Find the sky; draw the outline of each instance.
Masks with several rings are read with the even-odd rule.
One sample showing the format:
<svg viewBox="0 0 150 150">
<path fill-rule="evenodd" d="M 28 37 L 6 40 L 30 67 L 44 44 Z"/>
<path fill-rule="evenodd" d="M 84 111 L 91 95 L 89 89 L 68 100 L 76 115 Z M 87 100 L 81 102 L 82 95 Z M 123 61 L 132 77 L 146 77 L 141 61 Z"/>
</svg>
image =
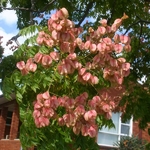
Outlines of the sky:
<svg viewBox="0 0 150 150">
<path fill-rule="evenodd" d="M 18 34 L 19 30 L 17 28 L 17 15 L 16 15 L 14 10 L 4 10 L 4 11 L 0 13 L 0 36 L 3 36 L 2 43 L 3 41 L 2 45 L 5 49 L 4 52 L 4 56 L 7 56 L 12 54 L 13 52 L 9 49 L 11 46 L 12 45 L 6 46 L 7 41 L 11 39 L 14 36 Z M 18 40 L 21 45 L 24 42 L 25 38 L 26 37 L 19 37 Z M 92 23 L 93 19 L 90 18 L 89 19 Z M 7 6 L 7 7 L 11 7 L 9 3 Z M 50 12 L 52 13 L 56 12 L 54 11 Z M 40 21 L 39 17 L 37 21 Z M 15 45 L 16 45 L 16 43 L 12 43 Z"/>
<path fill-rule="evenodd" d="M 11 55 L 12 53 L 12 51 L 8 49 L 11 47 L 6 46 L 7 41 L 17 34 L 19 30 L 17 28 L 17 17 L 15 13 L 15 11 L 11 10 L 6 10 L 1 13 L 0 14 L 0 36 L 3 36 L 2 42 L 2 46 L 5 48 L 4 53 L 5 56 Z M 23 38 L 21 38 L 19 39 L 18 37 L 19 42 L 23 43 L 21 42 L 23 42 Z M 1 90 L 0 92 L 0 96 L 2 94 Z"/>
<path fill-rule="evenodd" d="M 20 31 L 17 28 L 17 17 L 15 13 L 15 11 L 11 10 L 4 10 L 4 11 L 0 13 L 0 36 L 3 36 L 2 43 L 3 41 L 2 46 L 5 48 L 4 53 L 5 56 L 11 55 L 13 53 L 10 49 L 9 51 L 10 46 L 6 46 L 7 41 L 17 34 Z M 24 41 L 22 37 L 17 39 L 19 40 L 18 41 L 21 43 Z M 9 5 L 6 7 L 10 7 Z"/>
</svg>

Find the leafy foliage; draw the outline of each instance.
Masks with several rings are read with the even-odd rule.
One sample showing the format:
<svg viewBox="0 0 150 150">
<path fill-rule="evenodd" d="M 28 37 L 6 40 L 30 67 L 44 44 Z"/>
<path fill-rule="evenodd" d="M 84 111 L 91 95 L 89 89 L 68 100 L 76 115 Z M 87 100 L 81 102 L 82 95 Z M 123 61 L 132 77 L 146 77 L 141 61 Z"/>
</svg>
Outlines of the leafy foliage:
<svg viewBox="0 0 150 150">
<path fill-rule="evenodd" d="M 118 150 L 149 150 L 147 149 L 148 147 L 148 143 L 147 142 L 143 140 L 138 138 L 139 137 L 125 137 L 127 136 L 123 137 L 122 136 L 121 140 L 115 143 L 114 146 L 116 146 L 120 149 Z"/>
<path fill-rule="evenodd" d="M 125 79 L 126 92 L 127 94 L 120 103 L 120 105 L 125 113 L 123 115 L 125 120 L 129 119 L 132 115 L 134 118 L 134 120 L 140 120 L 140 127 L 144 129 L 150 121 L 149 119 L 150 117 L 149 111 L 150 107 L 150 91 L 149 93 L 150 85 L 150 70 L 149 72 L 150 64 L 150 53 L 149 49 L 150 37 L 149 26 L 150 22 L 149 17 L 149 7 L 150 3 L 144 0 L 137 1 L 135 0 L 129 3 L 127 0 L 116 0 L 115 2 L 110 0 L 103 1 L 103 0 L 96 1 L 80 0 L 65 1 L 61 0 L 57 1 L 50 1 L 52 2 L 46 0 L 42 1 L 38 0 L 34 6 L 34 8 L 30 1 L 16 0 L 11 0 L 10 3 L 13 7 L 22 7 L 26 9 L 18 9 L 17 8 L 16 13 L 18 17 L 18 28 L 21 29 L 26 28 L 20 32 L 21 35 L 25 35 L 29 33 L 33 33 L 36 31 L 47 30 L 47 28 L 43 28 L 47 23 L 47 16 L 51 15 L 51 10 L 58 9 L 64 7 L 66 7 L 70 13 L 69 18 L 75 22 L 76 27 L 82 25 L 84 29 L 88 29 L 90 26 L 94 29 L 99 25 L 98 21 L 105 17 L 108 21 L 108 24 L 112 25 L 113 20 L 121 16 L 125 12 L 129 17 L 129 19 L 123 23 L 120 31 L 125 34 L 129 34 L 131 38 L 131 42 L 132 50 L 129 54 L 123 53 L 121 54 L 127 58 L 127 59 L 131 64 L 131 71 L 130 76 Z M 22 77 L 18 71 L 13 71 L 17 68 L 14 64 L 18 61 L 22 60 L 27 61 L 28 57 L 32 57 L 38 52 L 49 54 L 48 48 L 51 51 L 48 46 L 37 46 L 36 42 L 37 34 L 30 39 L 27 39 L 23 45 L 21 45 L 15 53 L 15 57 L 11 56 L 4 59 L 0 65 L 1 75 L 2 79 L 6 79 L 3 83 L 3 91 L 8 99 L 11 93 L 15 91 L 13 89 L 17 90 L 18 103 L 19 103 L 21 108 L 24 107 L 23 112 L 26 113 L 28 106 L 32 111 L 33 109 L 30 103 L 36 99 L 36 93 L 45 91 L 49 86 L 53 95 L 57 89 L 60 95 L 64 93 L 64 95 L 69 91 L 70 95 L 74 98 L 76 94 L 79 94 L 78 90 L 84 91 L 85 87 L 77 83 L 77 76 L 67 76 L 63 77 L 56 72 L 56 68 L 47 70 L 41 72 L 42 66 L 38 65 L 39 72 L 35 73 L 36 74 L 30 73 L 26 77 Z M 87 91 L 93 94 L 96 92 L 95 88 L 104 86 L 108 87 L 109 83 L 103 80 L 103 78 L 99 78 L 101 85 L 90 86 L 86 86 Z M 33 18 L 41 16 L 42 12 L 47 15 L 43 18 L 41 18 L 40 27 L 36 25 L 36 21 L 34 21 L 34 25 L 30 27 L 31 23 L 33 23 Z M 100 126 L 106 124 L 112 126 L 107 121 L 100 118 L 98 121 Z M 41 135 L 41 140 L 36 141 L 33 145 L 35 145 L 40 141 L 44 142 L 44 138 L 41 129 L 38 129 L 39 135 Z M 23 143 L 28 143 L 28 146 L 32 145 L 30 139 L 31 135 L 28 142 L 22 139 Z M 7 0 L 4 0 L 0 3 L 5 7 L 8 2 Z M 138 82 L 144 77 L 144 81 L 142 84 Z M 36 11 L 31 11 L 27 10 L 32 8 Z M 90 22 L 85 23 L 87 18 Z M 101 77 L 101 73 L 99 73 L 98 77 Z M 28 128 L 32 126 L 34 124 L 30 124 Z M 27 96 L 27 93 L 30 93 L 30 96 Z M 32 82 L 29 78 L 33 78 Z M 0 11 L 3 10 L 2 6 Z M 57 84 L 54 83 L 58 80 Z M 58 50 L 58 47 L 54 47 Z M 92 57 L 90 55 L 89 59 Z M 12 72 L 14 74 L 11 76 Z M 34 133 L 29 131 L 29 133 Z M 35 46 L 31 46 L 31 44 Z M 22 129 L 22 131 L 25 126 Z"/>
<path fill-rule="evenodd" d="M 95 141 L 98 129 L 105 125 L 106 126 L 113 127 L 112 120 L 106 121 L 111 118 L 111 112 L 115 110 L 122 96 L 124 90 L 121 85 L 125 76 L 128 76 L 130 64 L 126 62 L 124 58 L 118 57 L 113 57 L 110 53 L 120 53 L 126 45 L 130 47 L 130 39 L 126 36 L 118 36 L 120 44 L 118 44 L 116 35 L 114 38 L 116 40 L 111 39 L 122 22 L 128 16 L 124 15 L 121 19 L 116 20 L 112 26 L 111 32 L 106 30 L 103 24 L 95 31 L 95 38 L 93 35 L 93 29 L 89 28 L 92 32 L 87 33 L 90 43 L 83 38 L 78 37 L 82 32 L 81 28 L 74 28 L 73 24 L 74 23 L 67 19 L 68 15 L 67 9 L 63 8 L 57 12 L 60 16 L 60 22 L 64 21 L 60 30 L 56 30 L 57 26 L 56 23 L 55 14 L 49 20 L 47 28 L 41 28 L 34 25 L 26 28 L 21 31 L 20 34 L 25 35 L 30 32 L 32 33 L 39 29 L 39 34 L 31 37 L 24 42 L 14 53 L 15 58 L 21 60 L 16 65 L 20 71 L 16 70 L 12 73 L 10 77 L 5 77 L 3 88 L 4 94 L 8 99 L 11 93 L 15 93 L 20 109 L 21 127 L 21 135 L 20 137 L 23 147 L 37 146 L 39 150 L 46 149 L 58 149 L 58 147 L 65 149 L 99 149 L 99 147 Z M 82 38 L 84 46 L 82 49 L 80 42 Z M 106 43 L 110 43 L 107 47 L 109 51 L 105 51 Z M 105 60 L 100 61 L 99 57 L 101 57 Z M 106 39 L 105 35 L 111 37 Z M 35 125 L 38 127 L 34 131 Z M 102 43 L 104 47 L 102 51 Z M 110 46 L 114 44 L 114 48 Z M 114 69 L 114 75 L 112 73 Z M 53 44 L 51 45 L 50 40 Z M 51 143 L 48 142 L 50 139 Z M 55 35 L 60 34 L 60 36 Z"/>
</svg>

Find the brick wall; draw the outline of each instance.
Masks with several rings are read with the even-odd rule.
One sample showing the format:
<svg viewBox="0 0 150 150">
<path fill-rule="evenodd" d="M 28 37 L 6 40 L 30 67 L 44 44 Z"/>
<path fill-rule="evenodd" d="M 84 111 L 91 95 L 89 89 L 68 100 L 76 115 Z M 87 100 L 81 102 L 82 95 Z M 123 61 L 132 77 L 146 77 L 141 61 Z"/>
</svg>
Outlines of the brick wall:
<svg viewBox="0 0 150 150">
<path fill-rule="evenodd" d="M 148 129 L 143 130 L 139 129 L 138 124 L 138 122 L 134 122 L 133 125 L 133 134 L 134 136 L 138 136 L 140 138 L 148 141 L 149 143 L 150 141 L 150 135 L 148 133 Z M 150 129 L 150 124 L 149 127 Z"/>
<path fill-rule="evenodd" d="M 0 150 L 20 150 L 21 147 L 20 140 L 0 140 Z"/>
<path fill-rule="evenodd" d="M 11 126 L 10 131 L 10 135 L 9 139 L 11 139 L 12 140 L 17 138 L 19 123 L 19 107 L 17 103 L 15 103 L 14 107 L 14 111 L 13 112 Z"/>
<path fill-rule="evenodd" d="M 7 112 L 8 108 L 7 107 L 3 107 L 1 110 L 0 119 L 0 139 L 3 139 L 5 135 L 5 126 L 6 122 Z"/>
</svg>

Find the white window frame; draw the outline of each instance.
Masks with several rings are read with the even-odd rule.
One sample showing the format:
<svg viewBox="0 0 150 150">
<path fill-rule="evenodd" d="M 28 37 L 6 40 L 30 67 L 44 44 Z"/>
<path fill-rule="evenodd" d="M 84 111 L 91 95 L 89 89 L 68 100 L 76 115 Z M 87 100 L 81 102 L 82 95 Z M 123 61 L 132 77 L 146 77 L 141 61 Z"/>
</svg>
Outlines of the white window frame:
<svg viewBox="0 0 150 150">
<path fill-rule="evenodd" d="M 109 133 L 109 131 L 107 132 L 108 131 L 99 130 L 97 140 L 97 142 L 99 146 L 108 147 L 114 147 L 112 148 L 116 147 L 116 146 L 109 144 L 111 145 L 107 144 L 104 144 L 99 142 L 101 138 L 104 138 L 102 136 L 100 137 L 99 133 L 102 133 L 106 135 L 111 135 L 118 136 L 117 140 L 120 141 L 122 135 L 123 136 L 130 136 L 131 137 L 132 136 L 133 122 L 133 118 L 130 119 L 129 122 L 130 120 L 129 124 L 123 123 L 121 121 L 121 117 L 119 117 L 118 120 L 119 121 L 118 128 L 118 132 L 114 133 L 110 131 Z M 121 131 L 121 125 L 129 126 L 129 134 L 122 134 Z M 119 116 L 121 116 L 121 113 L 119 113 Z M 118 141 L 114 141 L 114 143 L 116 142 Z M 107 129 L 109 128 L 104 128 Z"/>
</svg>

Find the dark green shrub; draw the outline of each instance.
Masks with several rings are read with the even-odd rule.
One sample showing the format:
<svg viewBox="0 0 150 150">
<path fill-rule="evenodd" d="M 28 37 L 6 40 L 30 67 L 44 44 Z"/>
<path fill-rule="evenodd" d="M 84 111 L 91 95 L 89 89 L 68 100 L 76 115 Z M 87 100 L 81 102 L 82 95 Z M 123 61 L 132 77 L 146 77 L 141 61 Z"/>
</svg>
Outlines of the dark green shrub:
<svg viewBox="0 0 150 150">
<path fill-rule="evenodd" d="M 115 144 L 113 145 L 118 147 L 118 150 L 150 150 L 148 149 L 147 149 L 150 145 L 148 145 L 148 143 L 144 140 L 140 139 L 137 137 L 131 137 L 125 136 L 121 138 L 121 140 L 115 143 Z"/>
</svg>

